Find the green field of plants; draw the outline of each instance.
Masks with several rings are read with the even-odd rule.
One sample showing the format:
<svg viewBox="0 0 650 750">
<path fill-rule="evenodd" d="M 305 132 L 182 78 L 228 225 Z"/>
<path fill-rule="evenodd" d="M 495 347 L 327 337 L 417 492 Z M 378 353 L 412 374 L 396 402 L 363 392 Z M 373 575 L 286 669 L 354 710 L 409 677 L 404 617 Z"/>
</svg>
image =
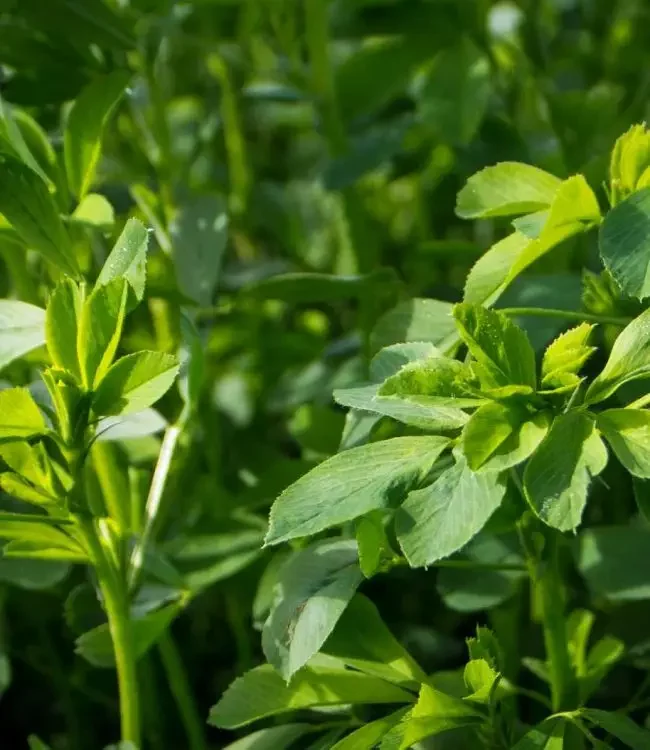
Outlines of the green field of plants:
<svg viewBox="0 0 650 750">
<path fill-rule="evenodd" d="M 0 747 L 15 750 L 650 750 L 650 129 L 650 3 L 646 0 L 0 0 Z"/>
</svg>

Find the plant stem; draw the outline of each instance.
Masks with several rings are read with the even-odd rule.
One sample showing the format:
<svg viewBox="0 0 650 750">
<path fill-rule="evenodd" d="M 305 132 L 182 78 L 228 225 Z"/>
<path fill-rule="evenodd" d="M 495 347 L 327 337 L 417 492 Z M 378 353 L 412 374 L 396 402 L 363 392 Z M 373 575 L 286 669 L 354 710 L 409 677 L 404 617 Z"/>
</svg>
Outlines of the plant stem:
<svg viewBox="0 0 650 750">
<path fill-rule="evenodd" d="M 119 692 L 122 741 L 133 743 L 137 748 L 140 744 L 139 697 L 135 656 L 133 645 L 126 585 L 119 572 L 111 564 L 105 553 L 92 517 L 79 514 L 78 518 L 79 528 L 87 547 L 96 571 L 110 630 L 115 655 Z"/>
<path fill-rule="evenodd" d="M 155 521 L 159 511 L 172 460 L 182 429 L 177 425 L 173 425 L 167 428 L 161 447 L 160 452 L 152 480 L 146 506 L 146 516 L 143 531 L 139 541 L 132 552 L 129 576 L 129 586 L 132 591 L 137 585 L 146 553 L 146 548 L 152 535 Z"/>
<path fill-rule="evenodd" d="M 512 308 L 502 308 L 497 311 L 509 316 L 525 316 L 555 318 L 571 321 L 600 323 L 607 325 L 613 325 L 622 327 L 627 326 L 633 318 L 607 316 L 578 311 L 564 310 L 546 308 L 526 307 L 514 307 Z"/>
<path fill-rule="evenodd" d="M 543 559 L 538 551 L 538 546 L 533 536 L 535 530 L 530 525 L 521 523 L 518 527 L 523 548 L 526 552 L 533 591 L 538 597 L 541 608 L 541 617 L 544 641 L 551 682 L 552 707 L 554 712 L 574 708 L 577 700 L 577 686 L 567 644 L 566 617 L 564 609 L 562 577 L 559 568 L 557 541 L 556 535 L 550 531 L 540 529 L 539 534 L 544 536 Z"/>
<path fill-rule="evenodd" d="M 176 702 L 182 722 L 185 728 L 189 745 L 189 750 L 208 750 L 203 729 L 203 722 L 197 709 L 186 672 L 170 631 L 166 631 L 160 638 L 158 642 L 158 648 L 167 677 L 168 684 Z"/>
</svg>

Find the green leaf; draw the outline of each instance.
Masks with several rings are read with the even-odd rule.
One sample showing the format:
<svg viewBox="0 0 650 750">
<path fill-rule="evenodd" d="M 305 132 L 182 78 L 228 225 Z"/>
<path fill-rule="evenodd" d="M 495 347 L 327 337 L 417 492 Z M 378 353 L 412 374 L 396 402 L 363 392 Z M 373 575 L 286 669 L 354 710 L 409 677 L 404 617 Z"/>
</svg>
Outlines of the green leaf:
<svg viewBox="0 0 650 750">
<path fill-rule="evenodd" d="M 542 215 L 538 215 L 533 223 L 512 222 L 525 231 L 516 232 L 493 246 L 476 264 L 468 276 L 465 294 L 465 301 L 492 305 L 503 292 L 524 270 L 551 250 L 566 240 L 589 229 L 600 221 L 600 209 L 595 196 L 582 175 L 575 175 L 562 182 L 555 195 L 545 221 L 541 223 Z M 530 233 L 533 237 L 528 237 L 524 232 Z"/>
<path fill-rule="evenodd" d="M 522 256 L 523 251 L 527 248 L 531 241 L 528 237 L 519 232 L 514 232 L 495 244 L 474 264 L 466 278 L 463 298 L 465 302 L 491 306 L 505 289 L 505 283 L 515 262 Z"/>
<path fill-rule="evenodd" d="M 172 255 L 180 290 L 189 298 L 204 306 L 210 306 L 219 276 L 228 238 L 228 218 L 225 201 L 218 196 L 205 195 L 195 198 L 187 204 L 182 206 L 170 225 L 172 245 Z"/>
<path fill-rule="evenodd" d="M 51 750 L 51 747 L 42 741 L 41 741 L 39 737 L 35 735 L 30 735 L 27 739 L 29 750 Z"/>
<path fill-rule="evenodd" d="M 478 659 L 471 659 L 465 666 L 463 673 L 463 677 L 469 693 L 465 699 L 481 704 L 488 704 L 492 702 L 495 684 L 499 678 L 499 675 L 485 659 L 480 658 Z"/>
<path fill-rule="evenodd" d="M 317 533 L 329 527 L 349 521 L 375 509 L 395 506 L 410 489 L 424 478 L 448 443 L 447 438 L 433 437 L 399 437 L 351 449 L 330 458 L 301 478 L 281 494 L 272 507 L 265 544 L 269 545 Z"/>
<path fill-rule="evenodd" d="M 582 412 L 570 412 L 555 419 L 548 434 L 530 460 L 524 474 L 524 486 L 526 497 L 535 513 L 547 524 L 562 531 L 574 530 L 580 523 L 587 498 L 587 494 L 591 479 L 604 470 L 608 459 L 607 450 L 595 427 L 594 419 Z"/>
<path fill-rule="evenodd" d="M 531 729 L 513 746 L 512 750 L 563 750 L 564 746 L 564 737 L 567 721 L 562 717 L 551 717 Z"/>
<path fill-rule="evenodd" d="M 0 391 L 0 441 L 31 438 L 46 433 L 47 429 L 44 419 L 27 388 L 17 387 Z"/>
<path fill-rule="evenodd" d="M 644 123 L 631 126 L 628 131 L 618 138 L 612 151 L 610 162 L 610 180 L 612 205 L 616 206 L 621 198 L 625 198 L 636 190 L 650 163 L 650 135 Z"/>
<path fill-rule="evenodd" d="M 550 206 L 561 183 L 559 179 L 535 167 L 525 164 L 513 162 L 503 162 L 494 166 L 485 168 L 471 177 L 458 196 L 456 212 L 459 217 L 467 219 L 492 217 L 528 213 L 541 210 Z"/>
<path fill-rule="evenodd" d="M 371 750 L 376 747 L 379 742 L 391 729 L 399 724 L 406 716 L 408 709 L 401 709 L 368 723 L 352 732 L 333 746 L 330 750 Z"/>
<path fill-rule="evenodd" d="M 479 726 L 485 721 L 485 717 L 469 703 L 441 692 L 428 685 L 423 685 L 416 705 L 404 723 L 404 730 L 401 742 L 398 746 L 400 750 L 406 750 L 422 740 L 449 730 L 470 726 Z"/>
<path fill-rule="evenodd" d="M 317 653 L 335 626 L 363 578 L 358 563 L 357 545 L 354 541 L 338 540 L 339 541 L 317 543 L 294 554 L 282 568 L 276 590 L 276 602 L 264 627 L 262 638 L 262 646 L 267 659 L 287 681 Z"/>
<path fill-rule="evenodd" d="M 53 561 L 75 563 L 88 563 L 89 559 L 86 553 L 78 546 L 69 545 L 65 546 L 61 546 L 40 541 L 26 540 L 21 539 L 10 541 L 2 550 L 2 554 L 4 558 L 14 558 Z"/>
<path fill-rule="evenodd" d="M 95 193 L 90 193 L 83 198 L 70 216 L 71 223 L 80 225 L 86 227 L 97 229 L 103 232 L 108 232 L 113 228 L 115 221 L 115 212 L 110 202 L 102 195 Z"/>
<path fill-rule="evenodd" d="M 650 745 L 650 731 L 640 727 L 630 718 L 622 714 L 596 709 L 581 708 L 579 712 L 582 717 L 614 736 L 627 746 L 636 750 L 646 750 Z"/>
<path fill-rule="evenodd" d="M 369 368 L 370 376 L 373 382 L 380 383 L 392 375 L 396 374 L 402 367 L 412 362 L 427 359 L 431 357 L 442 356 L 442 354 L 432 343 L 423 341 L 417 342 L 411 342 L 394 344 L 383 348 L 371 360 Z"/>
<path fill-rule="evenodd" d="M 122 357 L 111 366 L 101 380 L 93 398 L 93 410 L 100 415 L 122 415 L 136 413 L 154 404 L 164 395 L 174 382 L 179 370 L 178 360 L 173 356 L 160 352 L 141 351 Z"/>
<path fill-rule="evenodd" d="M 83 295 L 78 285 L 72 279 L 63 279 L 56 287 L 50 296 L 46 311 L 46 332 L 48 352 L 55 366 L 71 373 L 79 380 L 81 376 L 77 354 L 77 348 L 78 326 L 83 304 Z"/>
<path fill-rule="evenodd" d="M 394 555 L 391 549 L 384 524 L 382 511 L 373 511 L 359 519 L 356 524 L 355 535 L 358 547 L 359 565 L 363 576 L 368 579 L 374 576 L 381 568 L 383 561 L 392 559 Z"/>
<path fill-rule="evenodd" d="M 454 320 L 451 315 L 452 307 L 450 303 L 437 300 L 416 298 L 401 303 L 387 312 L 378 320 L 371 334 L 372 349 L 376 351 L 388 345 L 405 342 L 431 342 L 444 352 L 459 340 Z"/>
<path fill-rule="evenodd" d="M 146 265 L 149 232 L 139 220 L 131 218 L 127 222 L 122 232 L 118 238 L 96 281 L 96 288 L 105 286 L 115 279 L 125 279 L 133 290 L 138 301 L 143 299 L 146 281 Z"/>
<path fill-rule="evenodd" d="M 304 723 L 300 724 L 296 723 L 267 728 L 252 733 L 225 746 L 223 750 L 289 750 L 295 746 L 296 741 L 305 735 L 315 732 L 313 725 Z"/>
<path fill-rule="evenodd" d="M 620 287 L 623 293 L 641 300 L 650 296 L 650 186 L 632 194 L 609 211 L 602 224 L 599 235 L 600 254 L 605 266 Z"/>
<path fill-rule="evenodd" d="M 635 476 L 644 479 L 650 478 L 650 413 L 640 409 L 611 409 L 598 414 L 597 425 L 618 458 L 628 471 Z"/>
<path fill-rule="evenodd" d="M 468 37 L 463 37 L 459 42 L 437 54 L 426 72 L 417 96 L 421 118 L 428 123 L 450 144 L 466 145 L 472 140 L 483 119 L 491 92 L 491 81 L 490 60 L 473 43 Z"/>
<path fill-rule="evenodd" d="M 590 385 L 585 395 L 585 402 L 589 404 L 597 403 L 609 397 L 620 387 L 624 384 L 632 381 L 650 376 L 650 309 L 642 313 L 623 329 L 615 341 L 604 369 Z"/>
<path fill-rule="evenodd" d="M 209 723 L 220 728 L 231 729 L 243 726 L 259 719 L 300 709 L 351 704 L 407 703 L 413 701 L 413 695 L 397 686 L 371 676 L 340 668 L 325 666 L 308 666 L 299 671 L 288 685 L 271 665 L 263 665 L 248 672 L 233 682 L 216 705 L 210 710 Z"/>
<path fill-rule="evenodd" d="M 427 680 L 427 676 L 403 646 L 399 643 L 385 624 L 374 604 L 361 594 L 356 594 L 337 623 L 335 628 L 323 647 L 322 651 L 341 660 L 349 667 L 401 685 L 408 688 L 412 688 Z"/>
<path fill-rule="evenodd" d="M 2 299 L 0 303 L 0 369 L 32 350 L 37 348 L 45 343 L 45 311 L 39 307 L 15 300 Z"/>
<path fill-rule="evenodd" d="M 614 603 L 623 603 L 650 599 L 650 571 L 647 565 L 647 552 L 650 541 L 650 529 L 643 527 L 601 527 L 584 530 L 579 537 L 577 554 L 578 568 L 586 580 L 592 595 L 600 597 Z"/>
<path fill-rule="evenodd" d="M 92 185 L 100 156 L 102 132 L 112 113 L 122 97 L 131 77 L 130 73 L 119 70 L 96 78 L 87 85 L 78 96 L 69 113 L 64 133 L 64 145 L 65 165 L 70 188 L 80 201 L 84 197 Z"/>
<path fill-rule="evenodd" d="M 459 361 L 445 357 L 433 357 L 428 359 L 414 362 L 404 366 L 381 385 L 378 391 L 378 396 L 407 402 L 411 404 L 429 407 L 455 407 L 460 408 L 480 405 L 486 400 L 476 394 L 478 384 L 471 369 Z"/>
<path fill-rule="evenodd" d="M 411 567 L 422 567 L 449 556 L 463 547 L 480 531 L 494 511 L 498 508 L 505 494 L 505 483 L 497 472 L 476 473 L 471 471 L 463 458 L 448 468 L 428 487 L 411 492 L 396 514 L 395 527 L 399 543 Z"/>
<path fill-rule="evenodd" d="M 513 384 L 529 386 L 533 390 L 536 386 L 536 369 L 534 352 L 525 332 L 502 313 L 467 303 L 455 305 L 453 313 L 458 325 L 461 337 L 477 363 L 480 380 L 485 386 L 497 388 Z"/>
<path fill-rule="evenodd" d="M 476 471 L 482 469 L 503 471 L 525 461 L 536 450 L 548 431 L 551 418 L 545 413 L 530 414 L 514 407 L 496 402 L 491 402 L 482 406 L 473 414 L 463 430 L 461 437 L 462 450 L 471 470 Z"/>
<path fill-rule="evenodd" d="M 369 385 L 364 386 L 334 390 L 333 399 L 341 405 L 373 414 L 389 417 L 399 422 L 433 432 L 441 432 L 460 428 L 467 423 L 468 417 L 460 408 L 445 406 L 436 406 L 422 399 L 422 404 L 417 398 L 394 396 L 382 397 L 379 393 L 381 385 Z"/>
<path fill-rule="evenodd" d="M 594 326 L 587 323 L 583 323 L 563 333 L 551 343 L 544 353 L 542 364 L 542 387 L 551 389 L 572 383 L 577 384 L 580 380 L 578 373 L 582 367 L 597 348 L 588 345 L 588 341 Z"/>
<path fill-rule="evenodd" d="M 72 276 L 78 276 L 77 262 L 66 230 L 60 217 L 54 200 L 42 179 L 27 166 L 10 156 L 0 153 L 0 211 L 28 246 L 41 253 L 46 260 Z"/>
<path fill-rule="evenodd" d="M 457 612 L 475 612 L 495 607 L 512 597 L 519 588 L 519 581 L 527 575 L 523 560 L 514 544 L 508 543 L 506 539 L 489 535 L 485 530 L 472 539 L 460 555 L 452 559 L 465 563 L 466 567 L 441 568 L 437 573 L 436 586 L 438 593 L 447 607 Z M 513 570 L 484 569 L 484 566 L 497 566 L 508 565 L 513 566 Z M 514 567 L 521 566 L 519 570 Z"/>
<path fill-rule="evenodd" d="M 51 182 L 49 178 L 33 155 L 25 139 L 14 112 L 10 106 L 0 96 L 0 139 L 6 139 L 6 144 L 14 156 L 32 169 L 47 185 Z M 28 128 L 31 124 L 32 132 L 36 133 L 37 138 L 41 135 L 39 126 L 26 114 L 22 113 L 24 120 L 21 120 Z M 44 139 L 51 153 L 51 147 L 46 138 Z M 55 154 L 51 154 L 56 159 Z"/>
<path fill-rule="evenodd" d="M 104 286 L 97 287 L 85 300 L 82 308 L 77 339 L 77 352 L 83 385 L 90 390 L 99 383 L 111 365 L 120 341 L 126 308 L 128 285 L 123 278 L 116 278 Z"/>
<path fill-rule="evenodd" d="M 157 641 L 160 637 L 169 627 L 180 611 L 180 606 L 175 602 L 147 614 L 140 618 L 131 620 L 131 634 L 135 659 L 141 658 Z M 115 660 L 113 644 L 108 624 L 103 624 L 79 636 L 75 643 L 75 652 L 87 660 L 93 666 L 106 668 L 115 667 Z"/>
</svg>

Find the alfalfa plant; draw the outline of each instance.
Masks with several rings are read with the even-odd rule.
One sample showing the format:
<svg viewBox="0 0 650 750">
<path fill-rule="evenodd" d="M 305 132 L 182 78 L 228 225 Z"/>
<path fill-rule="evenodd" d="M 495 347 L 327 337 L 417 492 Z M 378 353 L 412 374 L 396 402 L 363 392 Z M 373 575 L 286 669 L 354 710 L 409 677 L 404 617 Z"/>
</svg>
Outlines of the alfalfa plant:
<svg viewBox="0 0 650 750">
<path fill-rule="evenodd" d="M 462 304 L 414 301 L 430 327 L 424 341 L 413 340 L 382 348 L 371 361 L 368 382 L 334 393 L 335 400 L 350 410 L 340 452 L 317 466 L 282 493 L 271 510 L 266 546 L 290 542 L 294 550 L 278 576 L 262 642 L 269 664 L 252 670 L 235 682 L 213 710 L 211 720 L 220 727 L 239 727 L 268 716 L 307 708 L 316 709 L 315 721 L 290 725 L 299 733 L 321 733 L 324 747 L 342 750 L 409 748 L 421 740 L 455 728 L 462 747 L 509 748 L 609 746 L 593 734 L 601 731 L 630 748 L 650 748 L 650 733 L 638 725 L 624 713 L 590 708 L 589 701 L 624 655 L 624 643 L 609 634 L 590 642 L 594 613 L 581 608 L 570 609 L 567 576 L 576 535 L 586 511 L 589 491 L 610 461 L 618 461 L 638 484 L 641 507 L 647 506 L 642 482 L 650 477 L 650 417 L 648 389 L 635 387 L 650 376 L 650 309 L 631 319 L 618 310 L 650 295 L 650 133 L 639 125 L 620 138 L 612 154 L 606 215 L 582 174 L 561 180 L 533 166 L 504 162 L 473 175 L 458 196 L 457 214 L 469 220 L 516 216 L 510 233 L 482 256 L 467 278 Z M 530 582 L 534 619 L 541 624 L 546 657 L 522 660 L 546 685 L 547 693 L 532 693 L 516 682 L 520 666 L 506 674 L 503 647 L 483 628 L 468 643 L 469 661 L 456 675 L 426 673 L 390 634 L 372 603 L 356 591 L 365 579 L 402 565 L 416 567 L 463 565 L 476 572 L 499 571 Z M 585 310 L 495 307 L 504 291 L 529 266 L 567 239 L 597 230 L 603 273 L 586 275 Z M 547 317 L 578 324 L 564 331 L 538 357 L 525 330 L 513 318 Z M 600 535 L 611 530 L 595 528 L 579 540 L 578 569 L 588 580 L 596 578 Z M 495 556 L 478 543 L 485 528 L 514 535 L 514 546 Z M 546 708 L 536 727 L 524 724 L 518 712 L 522 695 Z M 634 546 L 636 529 L 623 526 L 621 544 Z M 377 324 L 385 330 L 396 318 L 390 312 Z M 283 727 L 259 731 L 269 742 Z M 598 324 L 608 332 L 608 339 L 597 338 Z M 332 722 L 331 707 L 340 707 Z"/>
</svg>

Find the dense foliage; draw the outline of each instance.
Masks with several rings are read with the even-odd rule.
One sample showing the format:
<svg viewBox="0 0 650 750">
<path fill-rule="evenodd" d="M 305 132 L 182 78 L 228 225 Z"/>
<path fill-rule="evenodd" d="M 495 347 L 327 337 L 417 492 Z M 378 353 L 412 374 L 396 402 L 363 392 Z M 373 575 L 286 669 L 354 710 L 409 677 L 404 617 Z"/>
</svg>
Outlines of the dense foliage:
<svg viewBox="0 0 650 750">
<path fill-rule="evenodd" d="M 2 747 L 45 749 L 333 750 L 650 748 L 650 563 L 650 308 L 650 131 L 646 130 L 650 7 L 644 0 L 0 0 L 0 734 Z"/>
</svg>

